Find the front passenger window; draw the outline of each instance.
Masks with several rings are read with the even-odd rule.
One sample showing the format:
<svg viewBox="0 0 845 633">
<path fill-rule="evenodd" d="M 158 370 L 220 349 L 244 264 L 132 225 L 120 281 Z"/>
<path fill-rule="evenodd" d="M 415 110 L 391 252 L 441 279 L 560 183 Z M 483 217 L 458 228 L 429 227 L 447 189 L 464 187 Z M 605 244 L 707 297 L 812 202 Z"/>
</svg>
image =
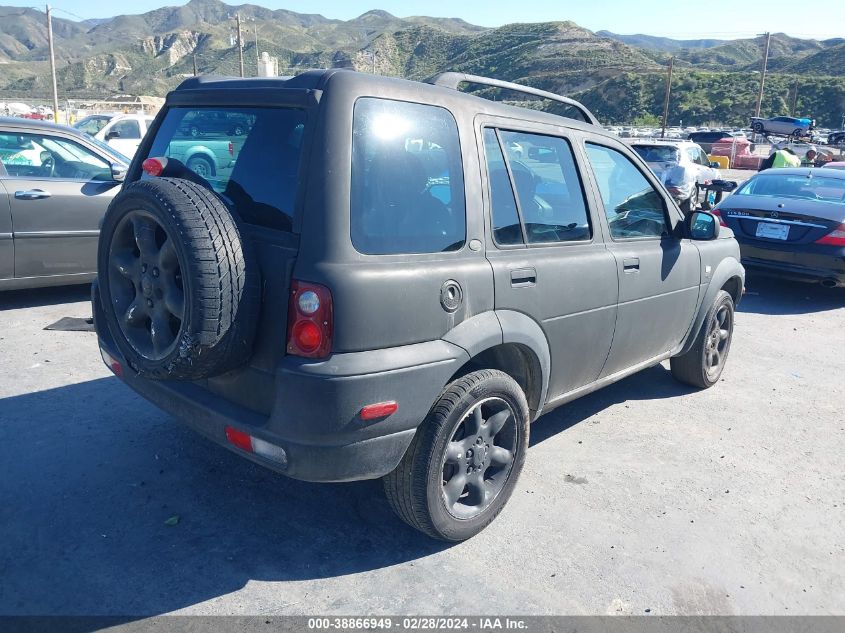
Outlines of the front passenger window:
<svg viewBox="0 0 845 633">
<path fill-rule="evenodd" d="M 621 152 L 604 146 L 588 143 L 586 147 L 588 156 L 599 187 L 612 238 L 623 239 L 658 237 L 668 234 L 664 202 L 662 197 L 631 160 Z"/>
</svg>

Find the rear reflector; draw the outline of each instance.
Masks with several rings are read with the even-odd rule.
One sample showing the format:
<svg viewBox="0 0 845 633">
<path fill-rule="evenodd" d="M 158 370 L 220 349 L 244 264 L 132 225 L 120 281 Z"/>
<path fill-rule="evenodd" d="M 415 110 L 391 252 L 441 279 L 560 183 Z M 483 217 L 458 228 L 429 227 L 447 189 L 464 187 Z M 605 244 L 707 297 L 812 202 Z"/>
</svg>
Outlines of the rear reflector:
<svg viewBox="0 0 845 633">
<path fill-rule="evenodd" d="M 845 246 L 845 223 L 843 223 L 833 231 L 815 242 L 817 244 L 840 246 Z"/>
<path fill-rule="evenodd" d="M 102 348 L 100 348 L 102 358 L 107 367 L 117 376 L 122 378 L 123 372 L 122 367 L 119 361 L 118 361 L 105 350 Z"/>
<path fill-rule="evenodd" d="M 398 409 L 398 404 L 394 401 L 388 401 L 369 405 L 362 408 L 359 415 L 362 420 L 372 420 L 384 418 L 395 413 Z"/>
<path fill-rule="evenodd" d="M 231 444 L 247 452 L 253 452 L 252 444 L 250 435 L 242 431 L 235 429 L 232 427 L 226 427 L 225 431 L 227 439 Z"/>
<path fill-rule="evenodd" d="M 712 211 L 711 209 L 711 214 L 715 216 L 719 221 L 720 225 L 724 227 L 727 227 L 727 225 L 721 214 L 721 211 L 718 209 L 713 209 Z"/>
<path fill-rule="evenodd" d="M 287 465 L 287 457 L 284 449 L 276 445 L 229 426 L 226 426 L 225 432 L 228 442 L 234 446 L 246 452 L 252 453 L 273 461 L 285 466 Z"/>
</svg>

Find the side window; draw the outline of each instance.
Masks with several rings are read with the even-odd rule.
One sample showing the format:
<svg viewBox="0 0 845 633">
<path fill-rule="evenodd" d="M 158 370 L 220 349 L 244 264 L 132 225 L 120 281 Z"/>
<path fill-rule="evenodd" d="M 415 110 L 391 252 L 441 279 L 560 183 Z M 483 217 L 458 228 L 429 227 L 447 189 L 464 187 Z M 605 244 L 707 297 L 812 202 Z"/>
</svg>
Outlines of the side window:
<svg viewBox="0 0 845 633">
<path fill-rule="evenodd" d="M 50 178 L 89 181 L 112 181 L 111 166 L 92 151 L 73 141 L 57 137 L 28 134 L 0 134 L 0 159 L 9 177 L 32 178 Z"/>
<path fill-rule="evenodd" d="M 361 98 L 356 102 L 353 119 L 352 168 L 350 223 L 353 246 L 363 254 L 431 253 L 460 250 L 466 240 L 466 222 L 464 180 L 457 125 L 451 113 L 441 107 L 374 98 Z"/>
<path fill-rule="evenodd" d="M 107 135 L 114 133 L 116 133 L 118 138 L 123 139 L 136 140 L 141 138 L 140 128 L 139 123 L 135 120 L 121 120 L 114 124 L 107 133 Z"/>
<path fill-rule="evenodd" d="M 506 165 L 496 133 L 492 128 L 484 128 L 484 140 L 491 204 L 491 215 L 494 239 L 497 244 L 504 245 L 523 245 L 524 241 L 520 222 L 513 191 L 507 171 Z"/>
<path fill-rule="evenodd" d="M 617 150 L 587 142 L 587 153 L 599 187 L 612 238 L 617 239 L 624 239 L 650 237 L 660 237 L 668 233 L 664 203 L 662 198 L 658 192 L 629 158 Z"/>
<path fill-rule="evenodd" d="M 505 149 L 513 185 L 507 180 L 508 174 L 501 159 L 501 150 L 493 130 L 485 130 L 485 141 L 490 181 L 494 236 L 498 244 L 522 244 L 522 230 L 516 231 L 514 225 L 520 215 L 528 243 L 534 244 L 589 240 L 591 232 L 584 195 L 570 146 L 566 140 L 557 137 L 513 131 L 500 131 L 501 144 Z M 512 210 L 514 189 L 519 206 Z"/>
</svg>

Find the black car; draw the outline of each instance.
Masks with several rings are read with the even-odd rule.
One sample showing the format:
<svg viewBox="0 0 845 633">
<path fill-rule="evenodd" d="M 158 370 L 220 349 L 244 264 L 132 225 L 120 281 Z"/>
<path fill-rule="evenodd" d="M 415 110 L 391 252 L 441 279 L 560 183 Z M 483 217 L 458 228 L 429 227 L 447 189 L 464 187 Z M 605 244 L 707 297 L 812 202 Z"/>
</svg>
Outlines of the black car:
<svg viewBox="0 0 845 633">
<path fill-rule="evenodd" d="M 250 129 L 252 122 L 251 117 L 241 115 L 237 113 L 229 113 L 216 110 L 196 111 L 182 120 L 179 131 L 194 138 L 204 135 L 213 134 L 225 134 L 229 136 L 242 136 Z"/>
<path fill-rule="evenodd" d="M 845 286 L 845 171 L 804 168 L 789 169 L 768 169 L 752 177 L 731 196 L 723 201 L 714 213 L 720 216 L 722 224 L 731 228 L 740 244 L 743 266 L 798 280 L 817 282 L 829 287 Z"/>
<path fill-rule="evenodd" d="M 832 132 L 828 135 L 827 144 L 830 145 L 841 145 L 845 144 L 845 129 L 840 131 Z"/>
<path fill-rule="evenodd" d="M 689 133 L 687 139 L 701 146 L 705 152 L 710 152 L 712 148 L 712 145 L 724 139 L 729 139 L 737 135 L 735 133 L 727 131 L 702 131 Z"/>
</svg>

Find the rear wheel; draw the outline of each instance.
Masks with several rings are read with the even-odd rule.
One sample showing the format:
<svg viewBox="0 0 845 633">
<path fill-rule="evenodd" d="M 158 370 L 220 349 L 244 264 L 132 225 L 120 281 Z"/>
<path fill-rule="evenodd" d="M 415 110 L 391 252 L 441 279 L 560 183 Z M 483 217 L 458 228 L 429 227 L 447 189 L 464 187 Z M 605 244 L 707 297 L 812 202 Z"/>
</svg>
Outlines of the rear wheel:
<svg viewBox="0 0 845 633">
<path fill-rule="evenodd" d="M 728 292 L 721 289 L 706 316 L 692 348 L 684 354 L 670 359 L 670 365 L 673 376 L 680 381 L 701 388 L 709 388 L 719 380 L 727 359 L 731 344 L 735 312 L 733 299 Z"/>
<path fill-rule="evenodd" d="M 511 495 L 525 460 L 529 435 L 529 413 L 525 394 L 510 376 L 498 370 L 480 370 L 460 378 L 448 386 L 419 428 L 413 442 L 397 468 L 384 478 L 385 491 L 391 507 L 406 523 L 432 537 L 448 541 L 461 541 L 477 534 L 496 518 Z"/>
</svg>

